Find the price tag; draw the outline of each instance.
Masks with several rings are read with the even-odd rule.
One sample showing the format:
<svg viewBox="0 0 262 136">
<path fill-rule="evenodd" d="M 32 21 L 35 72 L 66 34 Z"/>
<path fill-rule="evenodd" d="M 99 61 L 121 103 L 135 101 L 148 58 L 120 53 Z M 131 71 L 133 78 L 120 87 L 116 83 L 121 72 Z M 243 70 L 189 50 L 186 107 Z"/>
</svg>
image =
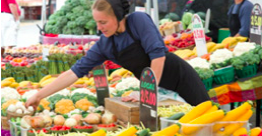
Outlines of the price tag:
<svg viewBox="0 0 262 136">
<path fill-rule="evenodd" d="M 261 41 L 262 29 L 262 12 L 260 4 L 256 3 L 253 8 L 251 15 L 250 33 L 250 42 L 255 42 L 256 44 L 260 44 L 262 45 Z"/>
<path fill-rule="evenodd" d="M 155 77 L 153 72 L 150 68 L 146 67 L 142 72 L 140 80 L 140 120 L 144 125 L 146 128 L 150 128 L 151 131 L 156 131 L 158 130 L 158 126 L 157 107 L 157 85 Z"/>
<path fill-rule="evenodd" d="M 194 14 L 192 20 L 194 38 L 196 45 L 197 52 L 198 56 L 201 56 L 207 54 L 206 42 L 205 38 L 205 34 L 202 23 L 201 18 L 196 14 Z"/>
<path fill-rule="evenodd" d="M 47 55 L 48 57 L 49 54 L 49 49 L 47 48 L 43 48 L 42 51 L 42 57 L 43 61 L 48 61 Z"/>
<path fill-rule="evenodd" d="M 104 99 L 108 97 L 109 97 L 109 90 L 108 85 L 107 78 L 104 66 L 105 65 L 101 65 L 96 67 L 91 71 L 93 71 L 93 75 L 95 83 L 96 90 L 98 102 L 99 105 L 103 105 L 104 107 Z"/>
</svg>

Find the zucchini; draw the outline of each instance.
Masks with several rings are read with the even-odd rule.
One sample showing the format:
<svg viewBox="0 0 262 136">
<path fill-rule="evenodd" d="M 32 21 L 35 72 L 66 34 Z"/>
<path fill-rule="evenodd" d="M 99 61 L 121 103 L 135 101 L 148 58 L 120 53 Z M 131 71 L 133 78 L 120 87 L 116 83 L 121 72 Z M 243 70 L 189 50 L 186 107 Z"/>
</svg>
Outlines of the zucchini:
<svg viewBox="0 0 262 136">
<path fill-rule="evenodd" d="M 149 133 L 149 129 L 146 129 L 142 130 L 139 132 L 135 134 L 138 136 L 147 136 Z"/>
<path fill-rule="evenodd" d="M 181 112 L 174 114 L 168 118 L 166 119 L 173 120 L 178 120 L 186 114 L 182 112 Z"/>
</svg>

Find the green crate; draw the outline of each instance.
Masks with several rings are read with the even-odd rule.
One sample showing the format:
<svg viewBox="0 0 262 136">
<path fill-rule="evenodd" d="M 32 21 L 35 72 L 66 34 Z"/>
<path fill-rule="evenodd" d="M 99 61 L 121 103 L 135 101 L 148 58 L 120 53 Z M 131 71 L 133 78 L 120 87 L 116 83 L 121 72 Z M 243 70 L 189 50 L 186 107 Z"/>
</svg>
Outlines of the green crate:
<svg viewBox="0 0 262 136">
<path fill-rule="evenodd" d="M 214 76 L 214 82 L 217 84 L 224 84 L 229 83 L 233 81 L 234 81 L 235 77 L 234 68 L 231 66 L 227 67 L 226 67 L 216 70 L 215 69 Z"/>
<path fill-rule="evenodd" d="M 212 89 L 213 80 L 212 76 L 211 78 L 209 78 L 201 81 L 204 83 L 206 90 L 208 90 Z"/>
<path fill-rule="evenodd" d="M 253 77 L 254 76 L 257 74 L 257 65 L 255 64 L 251 65 L 249 65 L 242 68 L 244 69 L 240 70 L 236 70 L 236 73 L 239 78 Z"/>
</svg>

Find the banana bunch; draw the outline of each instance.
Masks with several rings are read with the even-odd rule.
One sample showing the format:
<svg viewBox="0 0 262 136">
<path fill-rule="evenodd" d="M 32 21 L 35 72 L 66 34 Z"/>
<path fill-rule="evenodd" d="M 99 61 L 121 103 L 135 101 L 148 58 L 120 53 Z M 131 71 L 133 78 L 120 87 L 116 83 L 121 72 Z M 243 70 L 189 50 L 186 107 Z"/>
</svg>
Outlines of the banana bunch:
<svg viewBox="0 0 262 136">
<path fill-rule="evenodd" d="M 246 37 L 238 36 L 240 37 L 236 37 L 237 41 L 240 42 L 246 42 L 248 38 Z"/>
<path fill-rule="evenodd" d="M 5 78 L 5 79 L 1 81 L 1 87 L 6 87 L 17 88 L 19 85 L 15 80 L 13 77 L 7 77 L 9 78 Z"/>
<path fill-rule="evenodd" d="M 239 42 L 236 37 L 228 37 L 226 38 L 220 43 L 223 44 L 229 47 L 230 48 L 232 48 Z"/>
<path fill-rule="evenodd" d="M 93 77 L 89 78 L 87 81 L 86 79 L 84 84 L 86 84 L 88 86 L 94 86 L 95 85 L 94 78 Z"/>
<path fill-rule="evenodd" d="M 128 71 L 127 69 L 121 68 L 119 69 L 118 69 L 112 72 L 109 77 L 108 79 L 113 79 L 114 76 L 119 76 L 124 77 L 125 76 L 126 77 L 128 75 L 132 75 L 132 72 Z"/>
<path fill-rule="evenodd" d="M 86 84 L 84 83 L 88 82 L 89 79 L 86 77 L 82 77 L 84 78 L 80 78 L 73 84 Z"/>
<path fill-rule="evenodd" d="M 186 49 L 182 50 L 178 50 L 173 53 L 175 54 L 181 58 L 183 59 L 189 57 L 193 56 L 194 55 L 194 51 L 193 51 L 189 49 Z M 195 50 L 196 50 L 196 49 L 195 48 Z"/>
<path fill-rule="evenodd" d="M 40 81 L 39 83 L 41 87 L 43 87 L 49 84 L 55 80 L 57 78 L 55 77 L 50 76 L 52 75 L 48 75 L 44 77 L 43 77 Z"/>
</svg>

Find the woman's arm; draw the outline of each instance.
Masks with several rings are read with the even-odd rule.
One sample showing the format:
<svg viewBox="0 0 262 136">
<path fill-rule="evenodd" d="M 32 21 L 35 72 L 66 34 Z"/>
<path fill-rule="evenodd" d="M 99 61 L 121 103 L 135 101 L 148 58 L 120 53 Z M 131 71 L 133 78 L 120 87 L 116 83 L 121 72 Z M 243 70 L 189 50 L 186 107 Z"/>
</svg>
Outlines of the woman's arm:
<svg viewBox="0 0 262 136">
<path fill-rule="evenodd" d="M 161 78 L 163 70 L 166 57 L 164 56 L 165 57 L 156 58 L 151 61 L 151 69 L 154 71 L 156 80 L 159 85 Z"/>
<path fill-rule="evenodd" d="M 26 102 L 26 106 L 32 106 L 36 109 L 40 101 L 40 100 L 65 88 L 74 83 L 78 78 L 75 73 L 71 70 L 68 70 L 62 74 L 54 81 L 46 86 L 42 89 L 36 94 L 32 97 Z"/>
</svg>

